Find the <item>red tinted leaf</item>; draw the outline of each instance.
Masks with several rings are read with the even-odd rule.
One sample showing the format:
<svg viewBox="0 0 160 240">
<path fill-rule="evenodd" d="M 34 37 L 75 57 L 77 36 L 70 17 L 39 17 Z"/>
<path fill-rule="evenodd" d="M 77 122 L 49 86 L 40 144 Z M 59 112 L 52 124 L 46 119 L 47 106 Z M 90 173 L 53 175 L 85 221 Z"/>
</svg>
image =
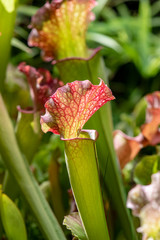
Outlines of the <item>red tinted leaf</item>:
<svg viewBox="0 0 160 240">
<path fill-rule="evenodd" d="M 151 142 L 155 142 L 155 139 L 153 138 L 157 137 L 154 135 L 158 134 L 159 130 L 160 122 L 160 92 L 156 91 L 156 92 L 147 95 L 146 98 L 148 104 L 146 114 L 146 125 L 145 123 L 142 127 L 142 133 L 147 140 Z"/>
<path fill-rule="evenodd" d="M 53 0 L 51 3 L 47 2 L 32 18 L 31 25 L 32 31 L 30 34 L 28 42 L 29 46 L 35 46 L 41 48 L 43 52 L 43 56 L 46 61 L 50 61 L 54 58 L 55 59 L 59 59 L 76 56 L 79 57 L 87 57 L 87 52 L 85 40 L 85 35 L 88 24 L 93 18 L 93 13 L 91 13 L 91 9 L 95 6 L 96 2 L 95 0 L 71 0 L 67 1 L 59 0 Z"/>
<path fill-rule="evenodd" d="M 160 91 L 159 93 L 158 91 L 151 94 L 149 94 L 145 97 L 148 104 L 146 112 L 146 123 L 141 126 L 141 132 L 138 136 L 134 137 L 130 137 L 120 131 L 115 131 L 114 136 L 114 144 L 119 160 L 121 168 L 122 168 L 130 161 L 134 159 L 134 158 L 138 153 L 142 147 L 145 147 L 149 145 L 155 145 L 159 143 L 160 143 Z"/>
<path fill-rule="evenodd" d="M 160 107 L 160 92 L 158 91 L 156 91 L 151 94 L 146 95 L 146 97 L 145 97 L 147 101 L 148 105 L 148 109 L 154 109 L 152 108 L 157 109 L 159 109 Z"/>
<path fill-rule="evenodd" d="M 151 141 L 149 141 L 144 137 L 142 133 L 135 137 L 131 137 L 125 134 L 119 130 L 115 130 L 117 131 L 114 131 L 114 145 L 118 158 L 121 168 L 122 169 L 123 169 L 125 165 L 136 157 L 140 150 L 144 147 L 151 145 L 155 145 L 159 143 L 160 143 L 160 132 L 156 132 Z"/>
<path fill-rule="evenodd" d="M 93 86 L 89 80 L 84 81 L 77 81 L 67 84 L 56 91 L 45 104 L 46 110 L 46 114 L 41 117 L 42 130 L 45 132 L 50 131 L 56 134 L 60 134 L 65 138 L 73 138 L 78 136 L 78 131 L 81 130 L 84 125 L 91 116 L 102 106 L 108 101 L 115 99 L 110 89 L 106 86 L 101 79 L 100 85 Z"/>
<path fill-rule="evenodd" d="M 49 96 L 53 94 L 56 90 L 59 87 L 63 85 L 63 83 L 57 80 L 59 79 L 55 78 L 53 78 L 48 70 L 44 69 L 41 68 L 37 70 L 37 69 L 28 65 L 26 65 L 23 61 L 18 67 L 18 69 L 26 75 L 30 88 L 31 95 L 34 105 L 34 109 L 35 111 L 44 109 L 44 105 L 47 100 L 48 100 Z"/>
<path fill-rule="evenodd" d="M 126 164 L 130 161 L 134 159 L 134 158 L 138 153 L 143 146 L 142 143 L 143 137 L 144 136 L 140 135 L 137 137 L 130 137 L 125 134 L 122 132 L 118 130 L 114 131 L 114 145 L 119 161 L 122 170 Z"/>
</svg>

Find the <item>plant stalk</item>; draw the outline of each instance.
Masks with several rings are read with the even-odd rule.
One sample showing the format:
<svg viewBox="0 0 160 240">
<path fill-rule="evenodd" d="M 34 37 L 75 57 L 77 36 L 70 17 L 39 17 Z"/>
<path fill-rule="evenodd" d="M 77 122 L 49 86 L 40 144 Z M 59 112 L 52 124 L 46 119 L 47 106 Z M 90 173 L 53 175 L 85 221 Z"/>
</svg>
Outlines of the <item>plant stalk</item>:
<svg viewBox="0 0 160 240">
<path fill-rule="evenodd" d="M 110 239 L 107 226 L 102 198 L 99 180 L 97 161 L 96 156 L 95 141 L 97 137 L 97 132 L 93 130 L 89 131 L 82 131 L 79 137 L 74 139 L 63 139 L 65 144 L 66 163 L 73 192 L 79 212 L 85 231 L 86 235 L 89 240 L 95 240 L 99 239 L 104 240 L 108 240 Z"/>
<path fill-rule="evenodd" d="M 0 152 L 5 163 L 10 173 L 19 187 L 28 203 L 43 232 L 44 236 L 49 240 L 64 240 L 66 239 L 55 217 L 43 195 L 39 188 L 39 187 L 33 175 L 30 170 L 27 162 L 25 162 L 18 147 L 13 127 L 1 95 L 0 96 Z"/>
</svg>

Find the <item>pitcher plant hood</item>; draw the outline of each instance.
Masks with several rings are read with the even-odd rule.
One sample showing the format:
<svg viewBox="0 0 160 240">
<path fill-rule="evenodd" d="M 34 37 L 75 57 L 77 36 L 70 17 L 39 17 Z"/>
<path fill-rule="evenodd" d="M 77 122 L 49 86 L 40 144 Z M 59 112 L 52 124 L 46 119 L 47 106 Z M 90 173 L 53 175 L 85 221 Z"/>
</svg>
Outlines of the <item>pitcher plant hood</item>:
<svg viewBox="0 0 160 240">
<path fill-rule="evenodd" d="M 90 21 L 94 19 L 94 14 L 90 11 L 96 4 L 96 0 L 68 0 L 70 1 L 62 0 L 52 0 L 51 3 L 47 2 L 43 7 L 41 7 L 33 17 L 30 26 L 32 29 L 28 41 L 29 46 L 33 46 L 38 47 L 42 50 L 42 55 L 44 60 L 48 61 L 61 59 L 69 57 L 87 57 L 87 53 L 88 53 L 85 40 L 85 36 L 88 25 Z"/>
<path fill-rule="evenodd" d="M 75 81 L 71 83 L 68 83 L 64 86 L 58 89 L 50 98 L 45 105 L 46 111 L 45 115 L 41 117 L 42 131 L 46 132 L 50 131 L 56 134 L 60 134 L 64 138 L 70 139 L 78 137 L 79 132 L 90 117 L 102 106 L 107 102 L 114 99 L 111 91 L 105 83 L 101 79 L 99 85 L 94 85 L 88 80 L 83 81 Z"/>
</svg>

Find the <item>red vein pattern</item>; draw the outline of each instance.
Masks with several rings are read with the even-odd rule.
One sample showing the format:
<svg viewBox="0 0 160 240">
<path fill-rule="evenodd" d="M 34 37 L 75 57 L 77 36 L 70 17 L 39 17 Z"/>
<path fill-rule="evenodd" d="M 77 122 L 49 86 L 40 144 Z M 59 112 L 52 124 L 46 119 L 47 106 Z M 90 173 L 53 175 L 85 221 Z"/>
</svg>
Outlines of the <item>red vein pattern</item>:
<svg viewBox="0 0 160 240">
<path fill-rule="evenodd" d="M 107 102 L 114 99 L 111 90 L 105 84 L 101 79 L 100 85 L 94 85 L 88 80 L 83 81 L 75 81 L 71 83 L 68 83 L 64 86 L 58 89 L 50 98 L 45 105 L 46 110 L 46 114 L 41 117 L 42 131 L 46 132 L 50 131 L 56 134 L 59 134 L 65 138 L 73 138 L 78 137 L 79 130 L 81 130 L 84 125 L 91 116 L 102 106 Z"/>
<path fill-rule="evenodd" d="M 93 20 L 94 16 L 91 10 L 96 4 L 96 0 L 70 0 L 66 1 L 60 0 L 52 0 L 51 3 L 47 2 L 44 6 L 40 8 L 37 12 L 32 18 L 31 25 L 32 30 L 29 36 L 28 42 L 29 46 L 34 46 L 38 47 L 42 49 L 42 53 L 44 60 L 48 61 L 60 59 L 68 57 L 87 57 L 86 54 L 88 52 L 86 48 L 85 37 L 86 30 L 90 21 Z"/>
</svg>

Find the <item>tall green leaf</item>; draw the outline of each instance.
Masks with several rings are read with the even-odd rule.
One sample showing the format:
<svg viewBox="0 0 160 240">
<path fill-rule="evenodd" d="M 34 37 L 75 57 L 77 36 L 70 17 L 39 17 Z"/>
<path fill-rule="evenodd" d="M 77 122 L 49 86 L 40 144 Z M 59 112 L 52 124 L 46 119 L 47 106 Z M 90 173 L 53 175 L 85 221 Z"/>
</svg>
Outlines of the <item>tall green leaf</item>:
<svg viewBox="0 0 160 240">
<path fill-rule="evenodd" d="M 51 240 L 55 239 L 56 240 L 64 240 L 66 239 L 54 215 L 45 199 L 43 194 L 40 189 L 31 172 L 28 164 L 24 160 L 19 149 L 12 124 L 6 109 L 5 105 L 1 96 L 0 97 L 0 110 L 1 114 L 0 117 L 0 152 L 5 163 L 8 169 L 14 180 L 15 180 L 24 196 L 30 207 L 41 228 L 46 239 Z"/>
<path fill-rule="evenodd" d="M 19 240 L 24 239 L 22 240 L 27 240 L 27 235 L 25 226 L 24 221 L 21 214 L 19 210 L 13 201 L 5 194 L 1 193 L 0 206 L 0 212 L 3 225 L 4 228 L 7 236 L 9 240 Z"/>
<path fill-rule="evenodd" d="M 4 88 L 4 82 L 6 73 L 6 69 L 8 64 L 10 52 L 11 40 L 13 33 L 14 26 L 15 22 L 16 12 L 17 0 L 0 0 L 0 90 L 3 90 Z"/>
</svg>

